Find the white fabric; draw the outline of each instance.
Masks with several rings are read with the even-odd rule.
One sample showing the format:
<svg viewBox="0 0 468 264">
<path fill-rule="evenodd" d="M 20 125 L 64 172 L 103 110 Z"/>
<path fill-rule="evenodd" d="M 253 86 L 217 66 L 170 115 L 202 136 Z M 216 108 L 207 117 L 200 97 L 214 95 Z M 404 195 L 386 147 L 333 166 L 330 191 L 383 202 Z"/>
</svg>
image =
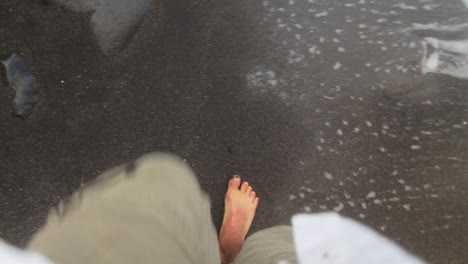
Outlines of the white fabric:
<svg viewBox="0 0 468 264">
<path fill-rule="evenodd" d="M 47 258 L 38 253 L 18 249 L 5 243 L 0 241 L 0 263 L 5 264 L 53 264 Z"/>
<path fill-rule="evenodd" d="M 408 253 L 393 242 L 380 235 L 371 229 L 353 220 L 341 216 L 336 213 L 320 213 L 316 214 L 301 214 L 293 216 L 292 220 L 295 246 L 299 264 L 319 264 L 323 263 L 332 264 L 373 264 L 377 263 L 382 264 L 422 264 L 424 262 Z"/>
</svg>

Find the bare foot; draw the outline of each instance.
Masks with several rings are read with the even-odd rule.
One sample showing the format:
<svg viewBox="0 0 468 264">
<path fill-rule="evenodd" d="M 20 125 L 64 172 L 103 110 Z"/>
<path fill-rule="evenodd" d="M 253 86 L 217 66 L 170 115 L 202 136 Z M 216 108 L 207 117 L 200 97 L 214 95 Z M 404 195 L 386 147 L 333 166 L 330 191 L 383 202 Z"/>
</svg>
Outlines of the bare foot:
<svg viewBox="0 0 468 264">
<path fill-rule="evenodd" d="M 228 189 L 225 198 L 225 211 L 219 239 L 220 254 L 222 263 L 229 263 L 233 262 L 235 258 L 241 250 L 246 235 L 250 227 L 255 214 L 259 199 L 253 191 L 251 186 L 245 181 L 241 186 L 241 178 L 236 174 L 229 182 Z"/>
</svg>

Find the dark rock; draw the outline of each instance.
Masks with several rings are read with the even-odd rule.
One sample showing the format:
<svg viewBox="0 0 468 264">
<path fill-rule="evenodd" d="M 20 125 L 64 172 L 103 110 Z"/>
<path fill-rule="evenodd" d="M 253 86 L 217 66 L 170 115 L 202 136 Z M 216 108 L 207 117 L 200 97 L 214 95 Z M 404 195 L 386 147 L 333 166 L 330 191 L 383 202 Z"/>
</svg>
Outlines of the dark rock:
<svg viewBox="0 0 468 264">
<path fill-rule="evenodd" d="M 28 118 L 31 114 L 35 105 L 39 99 L 38 92 L 38 88 L 36 83 L 26 64 L 24 62 L 18 54 L 13 54 L 7 59 L 1 61 L 5 65 L 7 78 L 10 87 L 15 90 L 16 94 L 14 100 L 14 115 L 24 118 Z"/>
</svg>

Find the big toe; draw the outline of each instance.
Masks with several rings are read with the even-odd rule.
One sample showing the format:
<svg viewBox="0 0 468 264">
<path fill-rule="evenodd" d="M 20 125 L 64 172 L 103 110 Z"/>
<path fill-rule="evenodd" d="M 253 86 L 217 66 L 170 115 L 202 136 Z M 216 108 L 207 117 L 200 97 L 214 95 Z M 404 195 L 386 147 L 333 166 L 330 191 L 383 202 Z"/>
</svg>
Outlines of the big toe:
<svg viewBox="0 0 468 264">
<path fill-rule="evenodd" d="M 239 175 L 233 175 L 232 179 L 230 180 L 228 185 L 229 187 L 229 189 L 238 189 L 240 185 L 241 181 L 241 179 Z"/>
</svg>

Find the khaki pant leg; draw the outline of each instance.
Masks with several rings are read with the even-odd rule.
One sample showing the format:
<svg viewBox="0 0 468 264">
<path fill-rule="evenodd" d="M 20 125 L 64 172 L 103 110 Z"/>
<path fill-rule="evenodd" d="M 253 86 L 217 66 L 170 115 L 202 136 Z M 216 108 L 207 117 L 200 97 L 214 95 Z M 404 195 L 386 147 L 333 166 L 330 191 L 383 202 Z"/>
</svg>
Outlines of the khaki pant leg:
<svg viewBox="0 0 468 264">
<path fill-rule="evenodd" d="M 269 228 L 255 233 L 246 240 L 241 251 L 234 261 L 234 264 L 297 264 L 296 255 L 294 246 L 292 226 L 277 226 L 275 227 Z"/>
<path fill-rule="evenodd" d="M 211 218 L 209 197 L 201 191 L 193 172 L 183 161 L 171 155 L 156 153 L 143 156 L 131 165 L 118 167 L 104 173 L 88 186 L 76 192 L 67 203 L 62 203 L 57 210 L 51 212 L 44 227 L 34 235 L 28 246 L 28 250 L 39 251 L 57 264 L 122 263 L 195 263 L 212 264 L 220 262 L 216 232 Z"/>
</svg>

